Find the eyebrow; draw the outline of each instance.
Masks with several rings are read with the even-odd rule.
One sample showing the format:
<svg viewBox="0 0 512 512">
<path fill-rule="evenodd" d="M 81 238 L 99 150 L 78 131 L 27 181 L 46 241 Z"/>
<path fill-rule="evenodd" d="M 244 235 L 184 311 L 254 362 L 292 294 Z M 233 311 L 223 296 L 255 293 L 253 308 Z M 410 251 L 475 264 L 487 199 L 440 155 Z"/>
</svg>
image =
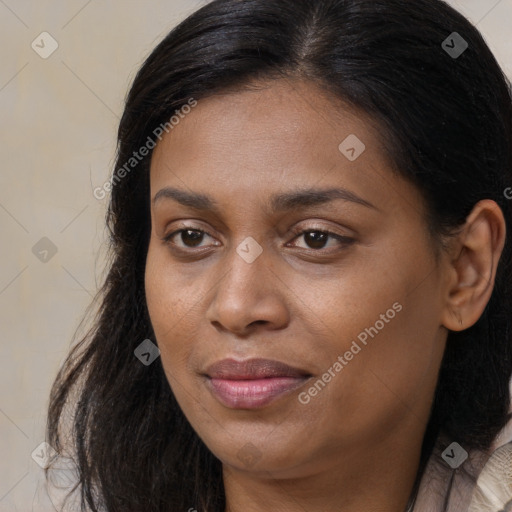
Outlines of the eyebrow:
<svg viewBox="0 0 512 512">
<path fill-rule="evenodd" d="M 320 205 L 325 204 L 334 200 L 344 200 L 377 210 L 377 207 L 348 190 L 341 188 L 332 188 L 328 189 L 300 189 L 290 192 L 273 195 L 268 202 L 270 212 L 275 213 L 288 210 L 297 209 L 303 209 Z M 220 214 L 217 201 L 207 195 L 198 193 L 194 193 L 170 187 L 165 187 L 158 191 L 155 195 L 152 201 L 153 205 L 159 202 L 163 199 L 172 199 L 183 205 L 199 211 L 210 211 L 217 214 Z"/>
</svg>

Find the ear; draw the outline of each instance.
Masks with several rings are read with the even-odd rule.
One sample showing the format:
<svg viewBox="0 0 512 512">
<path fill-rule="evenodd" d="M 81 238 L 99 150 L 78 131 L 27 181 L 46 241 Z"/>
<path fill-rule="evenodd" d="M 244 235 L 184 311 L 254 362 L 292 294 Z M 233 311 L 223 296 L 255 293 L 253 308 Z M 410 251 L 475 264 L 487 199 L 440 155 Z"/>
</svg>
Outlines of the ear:
<svg viewBox="0 0 512 512">
<path fill-rule="evenodd" d="M 506 225 L 503 213 L 497 203 L 491 200 L 482 200 L 476 204 L 454 242 L 448 269 L 449 275 L 447 290 L 445 296 L 446 301 L 441 320 L 443 325 L 448 329 L 454 331 L 462 331 L 474 325 L 482 314 L 492 294 L 498 264 L 505 243 Z"/>
</svg>

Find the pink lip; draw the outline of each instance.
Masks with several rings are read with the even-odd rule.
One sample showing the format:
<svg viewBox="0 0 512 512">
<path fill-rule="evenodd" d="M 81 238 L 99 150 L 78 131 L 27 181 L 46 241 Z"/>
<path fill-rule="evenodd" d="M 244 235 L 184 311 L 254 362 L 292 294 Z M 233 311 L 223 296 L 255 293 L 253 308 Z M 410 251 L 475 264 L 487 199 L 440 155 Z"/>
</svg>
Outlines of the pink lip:
<svg viewBox="0 0 512 512">
<path fill-rule="evenodd" d="M 225 359 L 209 366 L 206 372 L 208 388 L 221 403 L 227 407 L 239 409 L 253 409 L 263 407 L 284 394 L 292 391 L 301 386 L 311 375 L 304 371 L 290 366 L 280 362 L 266 359 L 252 359 L 240 362 L 233 359 Z"/>
</svg>

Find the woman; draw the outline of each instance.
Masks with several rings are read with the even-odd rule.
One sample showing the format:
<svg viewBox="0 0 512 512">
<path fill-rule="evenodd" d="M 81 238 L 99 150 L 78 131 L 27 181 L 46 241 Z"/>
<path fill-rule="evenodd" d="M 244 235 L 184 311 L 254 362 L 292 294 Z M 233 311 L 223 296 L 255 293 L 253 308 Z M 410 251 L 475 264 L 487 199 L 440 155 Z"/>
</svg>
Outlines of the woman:
<svg viewBox="0 0 512 512">
<path fill-rule="evenodd" d="M 506 191 L 512 184 L 512 103 L 507 80 L 478 32 L 465 18 L 439 0 L 295 0 L 214 0 L 177 26 L 148 57 L 131 86 L 120 125 L 117 164 L 113 174 L 107 222 L 111 232 L 112 256 L 94 325 L 70 355 L 55 383 L 49 408 L 48 441 L 58 452 L 75 458 L 82 504 L 92 510 L 145 511 L 257 512 L 270 509 L 292 511 L 467 511 L 477 478 L 494 450 L 510 417 L 512 293 L 511 246 L 512 211 Z"/>
</svg>

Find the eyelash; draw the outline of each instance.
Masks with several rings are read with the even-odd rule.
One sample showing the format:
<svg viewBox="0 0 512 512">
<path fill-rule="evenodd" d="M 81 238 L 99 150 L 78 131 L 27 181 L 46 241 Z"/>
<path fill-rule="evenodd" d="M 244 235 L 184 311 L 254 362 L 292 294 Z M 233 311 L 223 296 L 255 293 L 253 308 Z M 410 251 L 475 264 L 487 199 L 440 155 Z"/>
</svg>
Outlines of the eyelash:
<svg viewBox="0 0 512 512">
<path fill-rule="evenodd" d="M 302 235 L 310 233 L 316 233 L 323 234 L 340 242 L 341 248 L 343 248 L 351 244 L 355 241 L 353 238 L 348 237 L 326 230 L 311 228 L 307 229 L 301 229 L 291 230 L 294 236 L 294 240 Z M 176 250 L 188 253 L 198 252 L 205 247 L 198 248 L 197 250 L 193 248 L 185 248 L 176 246 L 171 240 L 176 236 L 186 231 L 191 231 L 195 233 L 203 234 L 213 238 L 209 233 L 201 229 L 197 229 L 192 227 L 184 227 L 163 237 L 162 240 L 166 245 L 173 246 Z M 316 253 L 322 253 L 331 252 L 337 249 L 327 248 L 322 248 L 318 249 L 310 248 L 299 248 L 304 250 Z"/>
</svg>

